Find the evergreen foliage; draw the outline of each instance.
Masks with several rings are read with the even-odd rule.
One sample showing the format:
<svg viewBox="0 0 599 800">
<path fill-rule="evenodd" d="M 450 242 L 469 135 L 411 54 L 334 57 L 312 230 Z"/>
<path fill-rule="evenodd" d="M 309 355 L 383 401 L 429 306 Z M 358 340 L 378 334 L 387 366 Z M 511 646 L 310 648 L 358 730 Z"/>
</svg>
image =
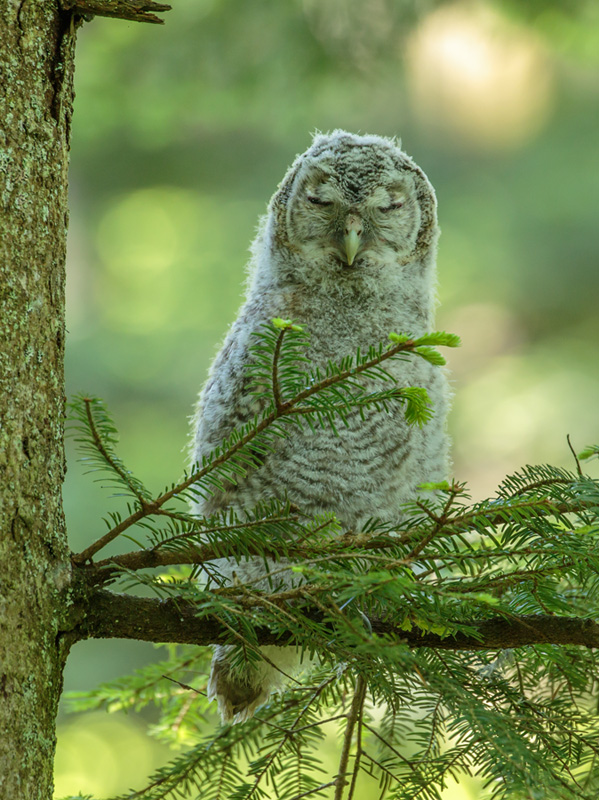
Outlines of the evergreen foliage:
<svg viewBox="0 0 599 800">
<path fill-rule="evenodd" d="M 259 659 L 260 631 L 267 628 L 284 642 L 294 642 L 305 654 L 305 670 L 244 725 L 217 727 L 204 692 L 210 652 L 196 646 L 169 644 L 163 660 L 121 680 L 72 697 L 73 708 L 139 709 L 152 703 L 161 713 L 154 735 L 189 747 L 148 779 L 147 787 L 121 797 L 149 800 L 190 797 L 205 800 L 299 800 L 306 797 L 363 798 L 368 784 L 368 796 L 398 800 L 437 799 L 448 780 L 463 773 L 483 776 L 485 798 L 517 800 L 596 798 L 599 786 L 599 735 L 595 681 L 598 663 L 594 649 L 537 638 L 537 644 L 510 648 L 508 643 L 485 643 L 484 622 L 519 622 L 538 631 L 557 619 L 599 619 L 599 483 L 584 475 L 577 458 L 574 473 L 548 465 L 526 467 L 505 479 L 492 499 L 471 503 L 465 486 L 455 482 L 423 485 L 422 496 L 407 505 L 404 519 L 394 527 L 373 518 L 362 531 L 343 531 L 332 515 L 312 519 L 291 504 L 267 498 L 256 508 L 198 519 L 186 512 L 190 497 L 209 494 L 259 465 L 278 437 L 293 436 L 296 426 L 340 428 L 351 411 L 401 404 L 409 424 L 425 425 L 431 410 L 424 388 L 398 386 L 384 368 L 388 359 L 423 358 L 438 366 L 444 362 L 436 347 L 458 345 L 457 337 L 440 332 L 417 339 L 392 332 L 390 342 L 317 370 L 305 358 L 308 334 L 294 322 L 277 319 L 256 334 L 251 388 L 261 400 L 262 411 L 175 484 L 154 497 L 117 458 L 115 429 L 101 401 L 79 396 L 72 405 L 76 436 L 91 467 L 101 470 L 109 486 L 128 498 L 127 513 L 110 512 L 107 532 L 74 559 L 89 580 L 126 588 L 149 587 L 159 595 L 192 600 L 200 618 L 218 622 L 242 659 Z M 262 557 L 281 564 L 272 571 L 269 591 L 250 584 L 226 585 L 219 579 L 218 558 Z M 91 562 L 97 553 L 121 534 L 134 539 L 141 549 Z M 339 735 L 337 768 L 328 775 L 320 756 L 335 729 Z M 290 585 L 278 579 L 291 565 L 298 578 Z M 359 377 L 375 377 L 379 390 L 368 392 Z M 584 457 L 597 456 L 599 448 L 587 448 Z"/>
</svg>

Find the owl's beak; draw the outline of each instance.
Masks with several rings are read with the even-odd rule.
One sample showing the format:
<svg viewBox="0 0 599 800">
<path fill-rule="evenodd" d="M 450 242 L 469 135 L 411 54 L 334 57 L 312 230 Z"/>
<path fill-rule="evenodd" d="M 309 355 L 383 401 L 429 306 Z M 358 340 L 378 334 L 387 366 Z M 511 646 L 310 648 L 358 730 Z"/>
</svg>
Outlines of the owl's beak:
<svg viewBox="0 0 599 800">
<path fill-rule="evenodd" d="M 359 237 L 356 231 L 352 229 L 349 233 L 345 234 L 344 239 L 344 247 L 347 259 L 347 264 L 351 266 L 359 249 L 360 241 Z"/>
<path fill-rule="evenodd" d="M 346 221 L 345 230 L 343 240 L 344 248 L 347 259 L 347 263 L 350 267 L 353 263 L 361 243 L 360 239 L 363 229 L 362 223 L 357 216 L 351 215 Z"/>
</svg>

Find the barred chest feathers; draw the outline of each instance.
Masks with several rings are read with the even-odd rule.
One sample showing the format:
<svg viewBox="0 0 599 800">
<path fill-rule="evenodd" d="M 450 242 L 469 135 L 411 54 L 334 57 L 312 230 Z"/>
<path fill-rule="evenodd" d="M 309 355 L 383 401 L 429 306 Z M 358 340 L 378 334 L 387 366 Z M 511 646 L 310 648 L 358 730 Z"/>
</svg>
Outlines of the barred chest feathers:
<svg viewBox="0 0 599 800">
<path fill-rule="evenodd" d="M 423 172 L 392 140 L 339 132 L 316 136 L 310 148 L 295 160 L 274 195 L 253 246 L 247 298 L 214 363 L 198 404 L 192 453 L 195 462 L 256 413 L 255 398 L 247 393 L 247 369 L 253 332 L 275 317 L 297 320 L 310 334 L 309 358 L 318 367 L 387 340 L 390 330 L 418 336 L 434 328 L 437 228 L 435 193 Z M 392 523 L 401 517 L 401 504 L 414 497 L 420 483 L 445 479 L 448 467 L 448 440 L 445 430 L 449 393 L 445 374 L 424 360 L 412 358 L 386 366 L 400 386 L 425 386 L 435 409 L 432 419 L 423 427 L 407 426 L 400 406 L 393 410 L 369 408 L 363 421 L 356 411 L 339 430 L 298 431 L 279 442 L 260 468 L 249 472 L 237 485 L 194 509 L 203 515 L 225 507 L 250 507 L 273 496 L 289 499 L 308 513 L 334 512 L 344 527 L 357 529 L 372 516 Z M 289 648 L 269 648 L 269 663 L 236 677 L 228 667 L 228 648 L 216 648 L 210 687 L 225 721 L 241 721 L 251 715 L 281 681 L 275 666 L 281 658 L 288 669 Z M 257 577 L 265 564 L 235 565 L 237 578 Z"/>
</svg>

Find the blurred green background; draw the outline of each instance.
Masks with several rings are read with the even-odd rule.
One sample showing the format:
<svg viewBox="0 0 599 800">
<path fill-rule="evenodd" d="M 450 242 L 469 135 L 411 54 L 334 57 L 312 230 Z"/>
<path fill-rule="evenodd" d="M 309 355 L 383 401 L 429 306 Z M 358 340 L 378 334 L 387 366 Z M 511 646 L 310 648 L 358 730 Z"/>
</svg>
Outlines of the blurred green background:
<svg viewBox="0 0 599 800">
<path fill-rule="evenodd" d="M 105 398 L 121 432 L 121 454 L 127 465 L 156 490 L 179 477 L 187 459 L 188 419 L 210 362 L 241 302 L 248 249 L 258 218 L 294 155 L 309 146 L 311 132 L 336 128 L 398 136 L 437 188 L 441 228 L 438 327 L 461 334 L 464 347 L 449 355 L 456 393 L 451 420 L 455 476 L 470 483 L 475 498 L 491 493 L 504 474 L 528 462 L 572 465 L 565 434 L 578 449 L 599 439 L 597 400 L 599 393 L 599 219 L 599 5 L 593 0 L 542 0 L 457 3 L 426 0 L 175 0 L 163 27 L 100 19 L 85 24 L 79 34 L 70 189 L 67 382 L 69 394 L 85 391 Z M 82 790 L 107 795 L 140 783 L 148 770 L 168 757 L 167 749 L 145 738 L 142 720 L 116 714 L 62 718 L 57 761 L 57 797 Z M 156 656 L 151 645 L 95 641 L 77 645 L 67 666 L 66 689 L 84 689 L 137 667 Z M 83 471 L 70 445 L 65 501 L 72 548 L 79 549 L 103 531 L 101 516 L 117 505 Z M 472 783 L 447 789 L 448 800 L 476 797 Z"/>
</svg>

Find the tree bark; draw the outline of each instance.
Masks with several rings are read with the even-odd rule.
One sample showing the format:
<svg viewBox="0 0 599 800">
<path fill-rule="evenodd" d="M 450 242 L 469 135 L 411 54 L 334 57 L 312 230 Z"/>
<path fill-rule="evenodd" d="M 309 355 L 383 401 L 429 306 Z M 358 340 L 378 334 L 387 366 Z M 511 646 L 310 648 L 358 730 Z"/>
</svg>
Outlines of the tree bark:
<svg viewBox="0 0 599 800">
<path fill-rule="evenodd" d="M 67 219 L 67 169 L 73 93 L 74 17 L 60 9 L 57 0 L 6 0 L 0 4 L 0 324 L 0 750 L 0 797 L 12 800 L 50 800 L 53 793 L 52 769 L 55 746 L 55 723 L 67 647 L 59 634 L 70 580 L 70 570 L 61 497 L 64 468 L 63 433 L 64 403 L 64 273 Z"/>
<path fill-rule="evenodd" d="M 126 638 L 162 643 L 170 642 L 191 644 L 202 646 L 227 642 L 229 631 L 215 618 L 199 618 L 192 604 L 184 600 L 149 598 L 117 593 L 97 588 L 85 588 L 85 582 L 80 582 L 81 594 L 73 607 L 68 634 L 75 641 L 88 638 Z M 369 619 L 373 631 L 404 642 L 411 648 L 424 647 L 449 650 L 498 650 L 538 644 L 572 645 L 599 648 L 599 624 L 590 619 L 544 615 L 515 615 L 508 618 L 497 616 L 486 620 L 468 622 L 476 633 L 472 635 L 461 633 L 445 636 L 423 632 L 415 626 L 409 631 L 403 630 L 390 619 Z M 291 634 L 285 636 L 277 635 L 265 627 L 255 629 L 259 645 L 281 645 L 293 642 Z M 320 620 L 322 616 L 316 609 L 313 619 Z"/>
<path fill-rule="evenodd" d="M 162 4 L 149 0 L 61 0 L 63 8 L 67 10 L 73 10 L 86 17 L 100 16 L 123 19 L 131 21 L 163 24 L 164 20 L 158 17 L 153 11 L 162 12 L 172 9 L 170 5 Z"/>
</svg>

